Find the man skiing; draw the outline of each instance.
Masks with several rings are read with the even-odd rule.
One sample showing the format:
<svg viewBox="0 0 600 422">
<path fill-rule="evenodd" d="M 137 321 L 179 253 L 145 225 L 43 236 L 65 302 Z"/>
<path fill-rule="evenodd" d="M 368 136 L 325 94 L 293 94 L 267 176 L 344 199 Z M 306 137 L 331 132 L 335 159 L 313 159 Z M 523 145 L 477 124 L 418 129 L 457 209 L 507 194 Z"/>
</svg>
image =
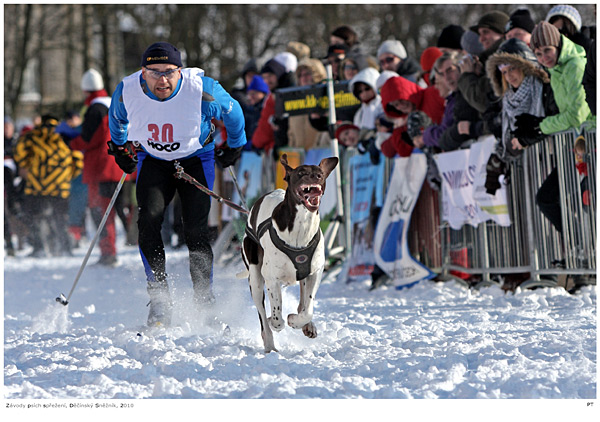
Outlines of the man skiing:
<svg viewBox="0 0 600 422">
<path fill-rule="evenodd" d="M 208 234 L 209 196 L 184 180 L 175 178 L 175 163 L 179 162 L 187 173 L 209 189 L 213 188 L 215 159 L 224 168 L 234 164 L 241 154 L 241 149 L 246 142 L 243 113 L 240 106 L 217 81 L 204 75 L 204 71 L 198 68 L 182 68 L 181 55 L 177 48 L 165 41 L 151 44 L 142 55 L 141 70 L 124 78 L 114 92 L 110 109 L 109 125 L 112 139 L 109 143 L 109 151 L 123 171 L 131 173 L 138 169 L 136 193 L 139 210 L 138 226 L 139 232 L 139 247 L 148 282 L 147 288 L 150 298 L 150 308 L 147 322 L 148 326 L 171 325 L 172 304 L 167 279 L 164 245 L 160 234 L 165 210 L 177 191 L 181 199 L 185 239 L 189 252 L 190 270 L 194 294 L 194 303 L 200 308 L 211 306 L 215 300 L 211 289 L 213 256 Z M 211 122 L 213 118 L 224 122 L 227 133 L 227 145 L 219 156 L 215 156 L 215 146 L 211 136 Z M 133 142 L 142 147 L 136 153 Z"/>
</svg>

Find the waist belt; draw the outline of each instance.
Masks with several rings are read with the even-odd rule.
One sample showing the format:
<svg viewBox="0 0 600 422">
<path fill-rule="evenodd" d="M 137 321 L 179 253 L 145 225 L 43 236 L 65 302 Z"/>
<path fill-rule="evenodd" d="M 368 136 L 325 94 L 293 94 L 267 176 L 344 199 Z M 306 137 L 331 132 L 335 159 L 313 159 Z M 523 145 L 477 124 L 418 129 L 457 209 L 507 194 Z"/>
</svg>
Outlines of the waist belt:
<svg viewBox="0 0 600 422">
<path fill-rule="evenodd" d="M 267 229 L 269 231 L 270 237 L 275 247 L 286 254 L 292 262 L 296 270 L 296 280 L 301 280 L 307 277 L 310 273 L 312 258 L 321 237 L 321 233 L 319 229 L 307 246 L 303 248 L 293 248 L 280 239 L 272 223 L 272 218 L 269 218 L 261 223 L 256 231 L 246 226 L 245 233 L 260 246 L 260 239 Z"/>
</svg>

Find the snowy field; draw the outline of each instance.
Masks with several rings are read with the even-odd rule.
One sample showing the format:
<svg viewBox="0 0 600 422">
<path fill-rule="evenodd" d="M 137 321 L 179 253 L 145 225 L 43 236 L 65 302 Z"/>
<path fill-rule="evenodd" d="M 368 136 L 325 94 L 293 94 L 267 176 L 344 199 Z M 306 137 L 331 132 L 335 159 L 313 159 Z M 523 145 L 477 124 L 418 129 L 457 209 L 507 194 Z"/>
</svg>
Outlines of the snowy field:
<svg viewBox="0 0 600 422">
<path fill-rule="evenodd" d="M 137 335 L 147 316 L 145 280 L 137 248 L 120 245 L 120 267 L 110 268 L 91 266 L 98 258 L 95 250 L 67 308 L 54 301 L 60 293 L 68 294 L 88 246 L 76 250 L 75 257 L 41 259 L 4 257 L 4 383 L 2 411 L 14 421 L 21 405 L 45 403 L 56 407 L 91 404 L 136 406 L 113 413 L 104 409 L 104 416 L 130 418 L 141 414 L 134 409 L 186 409 L 198 400 L 140 400 L 136 399 L 558 399 L 552 400 L 351 400 L 289 401 L 242 400 L 239 406 L 230 406 L 231 401 L 202 400 L 202 407 L 219 409 L 222 414 L 242 411 L 243 419 L 264 420 L 271 417 L 265 407 L 278 409 L 274 420 L 320 420 L 310 409 L 336 408 L 335 421 L 371 419 L 381 411 L 399 421 L 408 410 L 431 413 L 441 404 L 444 420 L 482 420 L 475 417 L 483 405 L 492 420 L 515 406 L 535 409 L 536 420 L 591 420 L 598 416 L 597 389 L 597 288 L 588 286 L 573 296 L 560 288 L 506 293 L 496 287 L 470 291 L 455 283 L 424 282 L 400 291 L 385 287 L 369 293 L 367 282 L 347 284 L 328 279 L 318 291 L 314 320 L 320 333 L 313 341 L 288 327 L 274 336 L 279 353 L 264 354 L 258 320 L 246 282 L 234 276 L 244 266 L 239 259 L 226 266 L 215 266 L 214 289 L 218 303 L 218 318 L 229 326 L 229 331 L 205 323 L 212 315 L 198 313 L 192 307 L 186 250 L 168 250 L 168 272 L 173 279 L 175 304 L 174 323 L 178 326 L 166 331 Z M 297 306 L 298 287 L 284 289 L 284 316 Z M 58 408 L 39 412 L 56 412 L 62 420 L 75 411 Z"/>
</svg>

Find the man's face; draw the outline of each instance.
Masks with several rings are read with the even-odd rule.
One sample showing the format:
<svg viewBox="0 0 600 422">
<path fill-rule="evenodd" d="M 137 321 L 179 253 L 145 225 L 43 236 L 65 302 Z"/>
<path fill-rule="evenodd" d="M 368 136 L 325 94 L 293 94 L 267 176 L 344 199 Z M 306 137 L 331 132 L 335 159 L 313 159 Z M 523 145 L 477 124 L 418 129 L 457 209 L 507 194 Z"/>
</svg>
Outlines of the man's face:
<svg viewBox="0 0 600 422">
<path fill-rule="evenodd" d="M 158 98 L 162 100 L 167 98 L 173 94 L 178 82 L 181 77 L 181 70 L 176 65 L 170 64 L 154 64 L 142 68 L 142 76 L 151 92 Z M 167 72 L 167 74 L 160 74 L 160 72 Z"/>
<path fill-rule="evenodd" d="M 495 42 L 502 38 L 502 35 L 488 28 L 480 27 L 478 30 L 479 36 L 479 40 L 482 45 L 486 50 L 492 46 Z"/>
<path fill-rule="evenodd" d="M 265 82 L 269 88 L 270 91 L 272 92 L 277 88 L 278 84 L 278 79 L 276 74 L 270 72 L 266 72 L 261 74 L 262 77 Z"/>
<path fill-rule="evenodd" d="M 247 93 L 248 100 L 251 105 L 255 105 L 259 103 L 265 97 L 265 93 L 255 90 L 248 90 Z"/>
<path fill-rule="evenodd" d="M 518 39 L 524 42 L 528 45 L 530 44 L 531 37 L 531 33 L 528 32 L 523 29 L 519 28 L 513 28 L 505 34 L 505 38 L 508 40 L 514 38 Z"/>
<path fill-rule="evenodd" d="M 448 89 L 453 92 L 456 91 L 460 74 L 459 70 L 457 66 L 453 64 L 451 60 L 445 60 L 437 70 L 436 68 L 436 73 L 443 79 Z"/>
</svg>

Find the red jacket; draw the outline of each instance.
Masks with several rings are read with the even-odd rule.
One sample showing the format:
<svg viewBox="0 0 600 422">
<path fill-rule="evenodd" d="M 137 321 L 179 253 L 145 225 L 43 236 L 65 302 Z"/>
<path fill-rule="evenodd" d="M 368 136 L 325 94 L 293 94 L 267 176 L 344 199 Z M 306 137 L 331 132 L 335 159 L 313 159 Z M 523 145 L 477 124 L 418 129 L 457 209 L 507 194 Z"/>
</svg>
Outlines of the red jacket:
<svg viewBox="0 0 600 422">
<path fill-rule="evenodd" d="M 269 94 L 264 104 L 264 106 L 261 112 L 257 127 L 252 137 L 252 144 L 255 148 L 262 149 L 268 152 L 274 147 L 275 141 L 274 131 L 269 122 L 270 118 L 275 115 L 275 100 L 273 95 Z"/>
<path fill-rule="evenodd" d="M 107 143 L 111 138 L 108 123 L 108 107 L 102 100 L 105 98 L 110 99 L 104 90 L 103 95 L 97 95 L 98 91 L 89 95 L 95 100 L 88 108 L 84 116 L 81 135 L 71 141 L 69 145 L 72 149 L 84 152 L 84 164 L 82 181 L 87 184 L 103 182 L 118 182 L 122 176 L 123 172 L 114 161 L 114 157 L 108 155 L 108 150 Z"/>
<path fill-rule="evenodd" d="M 443 118 L 444 108 L 444 100 L 439 94 L 438 90 L 433 86 L 424 89 L 412 82 L 400 76 L 388 79 L 382 87 L 381 91 L 382 105 L 385 113 L 394 118 L 402 117 L 406 117 L 406 114 L 400 112 L 394 108 L 388 105 L 391 101 L 398 100 L 404 100 L 409 101 L 415 104 L 416 109 L 422 111 L 430 117 L 433 123 L 439 124 Z M 384 155 L 391 158 L 397 154 L 401 156 L 408 156 L 412 153 L 413 147 L 405 142 L 402 138 L 402 134 L 407 130 L 405 125 L 394 130 L 391 137 L 381 145 L 381 150 Z"/>
</svg>

